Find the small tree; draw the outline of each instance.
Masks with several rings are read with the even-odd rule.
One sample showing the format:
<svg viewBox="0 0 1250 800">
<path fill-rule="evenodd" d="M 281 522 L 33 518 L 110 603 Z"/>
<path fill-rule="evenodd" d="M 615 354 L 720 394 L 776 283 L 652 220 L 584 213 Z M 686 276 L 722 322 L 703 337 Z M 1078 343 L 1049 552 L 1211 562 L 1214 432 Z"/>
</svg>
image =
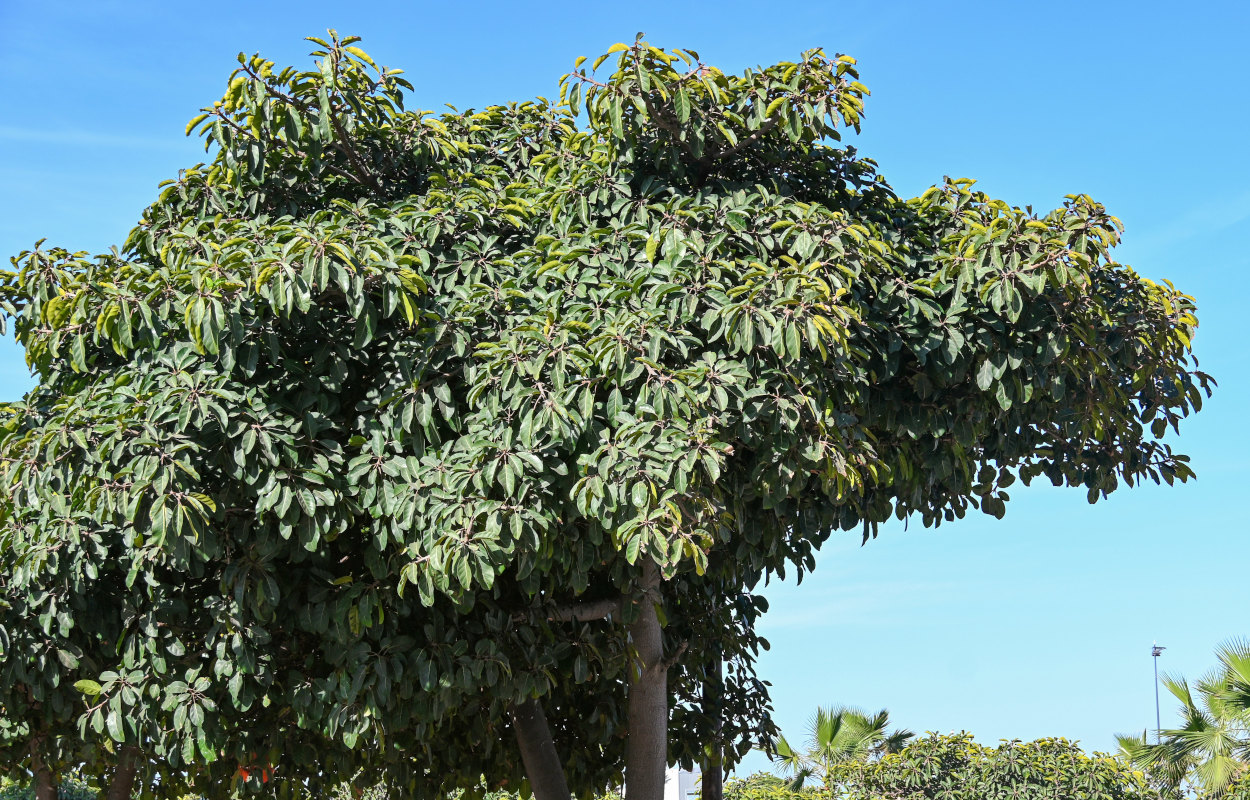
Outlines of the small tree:
<svg viewBox="0 0 1250 800">
<path fill-rule="evenodd" d="M 889 730 L 889 714 L 884 708 L 872 716 L 856 708 L 842 707 L 834 708 L 818 707 L 810 722 L 806 747 L 797 750 L 784 736 L 777 737 L 770 748 L 774 762 L 780 765 L 795 789 L 802 788 L 809 778 L 816 777 L 827 787 L 837 766 L 849 763 L 863 763 L 887 754 L 900 752 L 914 734 L 906 729 Z"/>
<path fill-rule="evenodd" d="M 74 654 L 31 672 L 7 649 L 3 669 L 5 730 L 28 761 L 75 722 L 94 754 L 140 754 L 136 767 L 115 765 L 150 795 L 170 791 L 161 769 L 214 787 L 385 778 L 418 793 L 529 784 L 542 800 L 589 794 L 624 776 L 630 800 L 659 797 L 666 761 L 731 763 L 773 730 L 754 664 L 760 578 L 813 567 L 815 550 L 837 529 L 869 535 L 892 515 L 937 524 L 975 508 L 1002 517 L 1011 483 L 1043 475 L 1100 499 L 1123 483 L 1184 480 L 1193 473 L 1160 438 L 1200 403 L 1209 381 L 1191 360 L 1194 301 L 1113 261 L 1120 223 L 1084 195 L 1043 216 L 991 199 L 956 180 L 905 201 L 839 135 L 859 126 L 865 94 L 852 58 L 809 51 L 797 61 L 726 75 L 690 52 L 626 43 L 564 77 L 559 97 L 437 115 L 404 109 L 405 80 L 333 33 L 308 72 L 243 55 L 224 97 L 191 122 L 212 156 L 167 184 L 120 249 L 97 257 L 36 246 L 0 276 L 0 301 L 40 382 L 0 423 L 0 547 L 10 568 L 3 628 L 22 628 L 21 610 L 55 595 L 59 614 L 38 619 L 43 651 Z M 64 691 L 75 684 L 88 704 L 68 714 Z"/>
</svg>

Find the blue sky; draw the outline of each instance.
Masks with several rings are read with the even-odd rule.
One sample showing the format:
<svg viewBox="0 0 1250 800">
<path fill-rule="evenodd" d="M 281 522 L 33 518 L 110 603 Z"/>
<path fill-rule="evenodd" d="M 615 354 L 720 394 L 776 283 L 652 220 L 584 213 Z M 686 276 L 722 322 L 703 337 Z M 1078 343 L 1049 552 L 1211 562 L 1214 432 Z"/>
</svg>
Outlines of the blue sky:
<svg viewBox="0 0 1250 800">
<path fill-rule="evenodd" d="M 871 91 L 863 135 L 854 140 L 902 193 L 916 194 L 945 175 L 977 178 L 982 189 L 1016 204 L 1052 208 L 1068 193 L 1089 193 L 1106 204 L 1128 227 L 1118 258 L 1153 278 L 1168 278 L 1198 298 L 1202 324 L 1196 352 L 1222 385 L 1206 409 L 1183 428 L 1178 444 L 1193 456 L 1200 479 L 1186 487 L 1127 490 L 1092 508 L 1082 493 L 1037 487 L 1014 492 L 1006 520 L 970 519 L 932 531 L 895 525 L 862 549 L 855 534 L 829 543 L 804 585 L 775 584 L 766 591 L 774 606 L 763 626 L 774 647 L 760 662 L 783 727 L 797 735 L 816 703 L 888 707 L 897 723 L 918 730 L 970 730 L 985 742 L 1063 734 L 1093 748 L 1111 748 L 1113 733 L 1153 727 L 1154 706 L 1149 648 L 1153 640 L 1169 646 L 1159 666 L 1195 677 L 1212 664 L 1212 648 L 1226 637 L 1250 635 L 1250 541 L 1243 502 L 1250 482 L 1245 321 L 1250 228 L 1250 108 L 1243 51 L 1250 13 L 1241 3 L 1205 2 L 1194 8 L 1147 2 L 787 4 L 783 13 L 758 2 L 509 3 L 59 2 L 4 1 L 0 6 L 0 186 L 0 252 L 10 256 L 42 237 L 68 248 L 99 251 L 121 241 L 161 181 L 203 155 L 181 132 L 197 108 L 219 98 L 238 51 L 259 51 L 281 63 L 304 63 L 305 37 L 330 27 L 365 37 L 364 45 L 381 63 L 404 68 L 415 85 L 413 107 L 477 106 L 555 92 L 556 82 L 578 54 L 594 55 L 641 30 L 657 45 L 689 47 L 727 71 L 788 58 L 813 45 L 855 55 Z M 9 338 L 0 343 L 0 400 L 15 399 L 32 385 L 20 353 Z"/>
</svg>

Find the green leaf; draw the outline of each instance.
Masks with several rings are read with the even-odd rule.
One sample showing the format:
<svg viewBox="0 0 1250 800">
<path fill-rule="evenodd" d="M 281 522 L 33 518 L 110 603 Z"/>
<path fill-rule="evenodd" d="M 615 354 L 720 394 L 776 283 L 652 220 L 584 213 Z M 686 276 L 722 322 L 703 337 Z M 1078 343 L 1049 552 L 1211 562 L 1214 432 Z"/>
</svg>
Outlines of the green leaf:
<svg viewBox="0 0 1250 800">
<path fill-rule="evenodd" d="M 645 481 L 639 481 L 633 484 L 631 492 L 631 502 L 635 507 L 640 508 L 647 506 L 650 495 L 650 491 L 649 487 Z"/>
<path fill-rule="evenodd" d="M 122 715 L 119 709 L 111 709 L 106 716 L 106 728 L 109 735 L 116 743 L 125 743 L 125 735 L 122 720 Z"/>
<path fill-rule="evenodd" d="M 83 679 L 74 683 L 74 688 L 78 691 L 85 695 L 94 697 L 100 694 L 102 690 L 101 685 L 95 681 L 87 679 Z"/>
<path fill-rule="evenodd" d="M 684 124 L 689 120 L 691 112 L 691 101 L 684 85 L 681 85 L 674 95 L 673 100 L 674 110 L 679 122 Z"/>
<path fill-rule="evenodd" d="M 609 102 L 609 115 L 611 127 L 614 136 L 618 139 L 624 139 L 623 114 L 623 108 L 620 96 L 613 96 Z"/>
<path fill-rule="evenodd" d="M 201 113 L 190 120 L 186 127 L 185 135 L 190 136 L 193 130 L 201 123 L 211 115 L 207 113 Z"/>
<path fill-rule="evenodd" d="M 371 66 L 376 68 L 377 66 L 368 54 L 357 46 L 347 46 L 343 48 L 346 52 L 350 53 Z"/>
<path fill-rule="evenodd" d="M 630 537 L 626 543 L 625 554 L 626 562 L 632 565 L 636 563 L 639 557 L 642 540 L 641 536 L 636 533 Z"/>
<path fill-rule="evenodd" d="M 652 235 L 647 238 L 645 246 L 645 254 L 648 261 L 653 264 L 656 262 L 656 259 L 659 241 L 655 235 Z"/>
<path fill-rule="evenodd" d="M 992 384 L 994 379 L 993 372 L 993 367 L 988 359 L 983 359 L 978 368 L 976 375 L 976 383 L 979 389 L 986 392 Z"/>
</svg>

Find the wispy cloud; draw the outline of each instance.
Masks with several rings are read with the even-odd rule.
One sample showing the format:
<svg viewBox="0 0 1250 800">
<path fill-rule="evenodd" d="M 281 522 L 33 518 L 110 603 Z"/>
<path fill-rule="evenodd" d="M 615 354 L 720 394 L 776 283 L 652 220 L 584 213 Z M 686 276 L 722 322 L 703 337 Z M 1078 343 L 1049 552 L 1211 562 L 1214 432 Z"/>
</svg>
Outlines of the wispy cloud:
<svg viewBox="0 0 1250 800">
<path fill-rule="evenodd" d="M 948 596 L 966 588 L 954 582 L 930 581 L 888 581 L 868 582 L 861 581 L 823 587 L 811 592 L 804 592 L 801 599 L 795 594 L 773 600 L 772 609 L 761 619 L 760 628 L 764 632 L 795 628 L 810 629 L 865 625 L 879 625 L 913 617 L 918 604 L 926 604 L 925 598 Z"/>
<path fill-rule="evenodd" d="M 1215 233 L 1238 224 L 1250 218 L 1250 191 L 1237 196 L 1205 202 L 1183 212 L 1172 222 L 1153 230 L 1143 232 L 1139 235 L 1133 235 L 1133 230 L 1128 232 L 1135 247 L 1145 250 L 1170 246 L 1200 235 Z"/>
<path fill-rule="evenodd" d="M 160 138 L 79 130 L 50 130 L 23 128 L 8 126 L 0 126 L 0 140 L 31 142 L 75 146 L 135 149 L 159 149 L 184 151 L 195 144 L 179 137 Z"/>
</svg>

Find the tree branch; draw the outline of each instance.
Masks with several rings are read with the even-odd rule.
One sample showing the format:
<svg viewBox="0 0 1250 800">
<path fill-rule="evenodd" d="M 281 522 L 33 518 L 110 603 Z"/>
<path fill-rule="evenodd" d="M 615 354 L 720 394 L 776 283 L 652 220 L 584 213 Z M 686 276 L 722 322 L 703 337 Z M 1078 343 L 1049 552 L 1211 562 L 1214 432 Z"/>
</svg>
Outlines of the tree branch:
<svg viewBox="0 0 1250 800">
<path fill-rule="evenodd" d="M 336 134 L 336 140 L 335 147 L 346 155 L 364 182 L 380 194 L 382 194 L 383 190 L 375 175 L 367 169 L 356 150 L 351 146 L 346 132 L 331 109 L 324 110 Z"/>
<path fill-rule="evenodd" d="M 333 164 L 326 162 L 321 162 L 321 166 L 325 170 L 355 183 L 363 185 L 367 183 L 364 179 Z M 220 108 L 213 110 L 214 115 L 227 124 L 237 133 L 251 140 L 256 139 L 251 131 L 243 127 L 226 115 Z M 311 161 L 316 161 L 309 154 L 295 146 L 293 142 L 285 141 L 286 149 L 298 157 Z"/>
<path fill-rule="evenodd" d="M 674 653 L 664 661 L 662 665 L 665 670 L 670 669 L 680 662 L 681 657 L 685 654 L 689 646 L 689 641 L 682 641 Z"/>
<path fill-rule="evenodd" d="M 336 117 L 332 108 L 319 109 L 328 118 L 335 132 L 335 141 L 331 144 L 340 152 L 346 156 L 356 170 L 358 175 L 352 175 L 329 164 L 325 165 L 331 171 L 367 185 L 381 194 L 382 188 L 375 175 L 366 168 L 355 149 L 351 145 L 346 132 Z M 290 104 L 310 118 L 312 114 L 312 108 L 294 96 L 280 91 L 271 86 L 268 81 L 251 69 L 249 65 L 244 64 L 242 68 L 254 79 L 260 81 L 266 92 L 273 99 Z M 292 146 L 295 151 L 303 157 L 308 157 Z M 334 67 L 337 71 L 337 60 Z"/>
<path fill-rule="evenodd" d="M 778 117 L 773 117 L 768 120 L 749 136 L 741 140 L 734 146 L 718 152 L 710 158 L 713 161 L 719 161 L 723 159 L 737 154 L 757 141 L 763 136 L 772 131 L 777 125 L 779 121 Z"/>
<path fill-rule="evenodd" d="M 622 598 L 618 597 L 579 603 L 566 606 L 548 609 L 547 616 L 547 621 L 578 622 L 602 619 L 615 615 L 620 617 L 622 606 Z"/>
<path fill-rule="evenodd" d="M 583 602 L 560 606 L 539 607 L 517 612 L 512 617 L 514 622 L 534 621 L 540 619 L 551 622 L 584 622 L 605 619 L 612 616 L 620 617 L 623 606 L 623 598 L 617 597 Z"/>
</svg>

